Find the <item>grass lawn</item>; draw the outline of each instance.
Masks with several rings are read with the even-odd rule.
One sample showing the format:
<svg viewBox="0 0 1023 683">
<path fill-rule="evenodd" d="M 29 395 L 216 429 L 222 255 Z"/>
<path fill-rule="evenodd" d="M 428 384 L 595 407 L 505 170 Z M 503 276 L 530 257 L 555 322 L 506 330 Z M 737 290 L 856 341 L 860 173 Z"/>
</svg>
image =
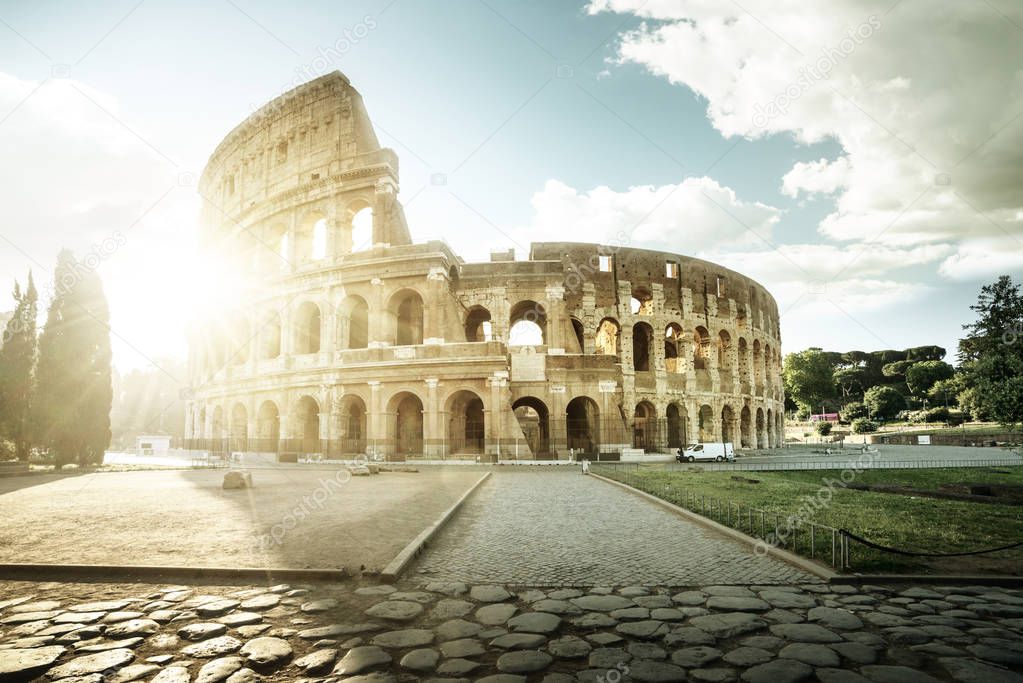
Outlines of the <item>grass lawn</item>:
<svg viewBox="0 0 1023 683">
<path fill-rule="evenodd" d="M 918 552 L 959 552 L 995 547 L 1023 541 L 1023 507 L 945 500 L 852 490 L 841 486 L 840 471 L 740 472 L 670 471 L 654 464 L 625 469 L 595 468 L 595 472 L 622 481 L 664 499 L 700 512 L 700 504 L 693 505 L 693 494 L 722 501 L 708 516 L 749 532 L 747 506 L 768 511 L 767 531 L 773 530 L 772 514 L 783 519 L 799 513 L 804 522 L 838 527 L 882 545 Z M 851 542 L 851 559 L 853 572 L 946 573 L 1023 573 L 1023 548 L 976 556 L 953 558 L 917 558 L 885 553 Z M 895 484 L 932 489 L 941 483 L 966 482 L 1023 484 L 1023 467 L 878 470 L 857 473 L 854 482 Z M 809 556 L 808 526 L 796 533 L 796 552 Z M 818 556 L 823 546 L 830 558 L 831 535 L 820 531 L 815 538 Z M 728 503 L 739 504 L 744 508 L 739 521 L 725 512 Z M 828 499 L 826 481 L 834 481 L 827 504 L 808 503 Z M 760 534 L 759 512 L 754 516 L 755 536 Z M 732 479 L 737 476 L 756 483 Z"/>
</svg>

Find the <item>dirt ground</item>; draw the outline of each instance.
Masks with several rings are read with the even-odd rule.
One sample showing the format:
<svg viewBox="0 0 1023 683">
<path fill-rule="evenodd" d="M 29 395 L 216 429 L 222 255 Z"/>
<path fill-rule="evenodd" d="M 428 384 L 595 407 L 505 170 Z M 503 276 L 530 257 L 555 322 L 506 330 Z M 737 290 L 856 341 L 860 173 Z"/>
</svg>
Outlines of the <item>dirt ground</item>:
<svg viewBox="0 0 1023 683">
<path fill-rule="evenodd" d="M 337 469 L 254 470 L 254 489 L 222 490 L 223 471 L 176 470 L 13 477 L 0 480 L 0 561 L 62 563 L 191 566 L 382 569 L 401 549 L 454 502 L 482 475 L 479 471 L 432 470 L 415 473 L 383 473 L 367 477 L 349 477 Z"/>
</svg>

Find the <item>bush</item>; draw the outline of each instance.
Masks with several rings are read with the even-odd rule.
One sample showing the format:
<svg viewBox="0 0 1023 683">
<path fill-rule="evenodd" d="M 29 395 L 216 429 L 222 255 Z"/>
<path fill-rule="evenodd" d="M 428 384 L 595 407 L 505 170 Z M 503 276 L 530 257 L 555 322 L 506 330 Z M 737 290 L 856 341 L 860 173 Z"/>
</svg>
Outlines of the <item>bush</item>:
<svg viewBox="0 0 1023 683">
<path fill-rule="evenodd" d="M 852 422 L 852 431 L 857 434 L 872 433 L 878 431 L 878 424 L 875 422 L 866 418 L 858 418 Z"/>
<path fill-rule="evenodd" d="M 934 423 L 943 423 L 948 421 L 950 413 L 948 409 L 944 407 L 936 407 L 927 410 L 917 411 L 914 413 L 911 419 L 913 422 Z"/>
<path fill-rule="evenodd" d="M 14 443 L 6 439 L 0 438 L 0 461 L 13 460 L 16 458 L 16 451 Z"/>
<path fill-rule="evenodd" d="M 905 408 L 905 398 L 891 386 L 874 386 L 865 393 L 864 402 L 870 412 L 871 417 L 885 419 L 889 419 Z"/>
<path fill-rule="evenodd" d="M 805 421 L 809 419 L 810 413 L 810 409 L 804 406 L 802 406 L 797 409 L 796 416 L 797 420 L 806 422 Z"/>
<path fill-rule="evenodd" d="M 858 418 L 862 418 L 869 417 L 869 413 L 867 408 L 862 402 L 852 402 L 843 407 L 841 411 L 841 417 L 844 422 L 851 422 Z"/>
<path fill-rule="evenodd" d="M 822 420 L 815 423 L 815 429 L 817 433 L 822 436 L 826 436 L 830 434 L 833 427 L 832 423 Z"/>
</svg>

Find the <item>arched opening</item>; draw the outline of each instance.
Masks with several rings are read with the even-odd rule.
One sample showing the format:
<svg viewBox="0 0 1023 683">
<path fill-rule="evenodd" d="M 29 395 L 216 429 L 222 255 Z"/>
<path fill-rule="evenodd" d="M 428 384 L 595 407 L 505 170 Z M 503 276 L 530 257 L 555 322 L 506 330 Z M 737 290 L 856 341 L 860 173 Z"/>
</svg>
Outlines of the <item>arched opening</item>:
<svg viewBox="0 0 1023 683">
<path fill-rule="evenodd" d="M 351 243 L 350 252 L 355 253 L 370 248 L 373 243 L 373 212 L 372 208 L 367 206 L 357 211 L 351 218 Z"/>
<path fill-rule="evenodd" d="M 638 315 L 647 315 L 653 313 L 653 298 L 650 290 L 645 287 L 635 287 L 632 292 L 630 303 L 630 309 L 633 314 Z"/>
<path fill-rule="evenodd" d="M 240 403 L 236 403 L 232 409 L 230 420 L 231 451 L 244 451 L 248 450 L 248 423 L 247 410 L 244 404 Z"/>
<path fill-rule="evenodd" d="M 525 439 L 526 445 L 535 459 L 547 458 L 551 455 L 550 446 L 550 435 L 549 412 L 545 403 L 539 399 L 531 396 L 519 398 L 512 404 L 513 410 Z"/>
<path fill-rule="evenodd" d="M 681 374 L 685 372 L 685 366 L 682 352 L 683 336 L 683 332 L 681 326 L 675 323 L 671 323 L 666 326 L 665 333 L 664 347 L 665 351 L 665 364 L 666 372 L 670 374 Z"/>
<path fill-rule="evenodd" d="M 342 454 L 361 454 L 366 452 L 366 433 L 367 421 L 365 404 L 361 398 L 355 395 L 346 395 L 340 403 L 338 448 Z"/>
<path fill-rule="evenodd" d="M 423 453 L 423 404 L 419 397 L 409 392 L 402 392 L 392 398 L 390 402 L 389 412 L 391 416 L 390 432 L 395 454 L 402 459 L 412 455 L 418 455 Z"/>
<path fill-rule="evenodd" d="M 313 224 L 311 247 L 311 258 L 314 260 L 321 260 L 327 257 L 328 228 L 329 224 L 326 218 L 321 218 Z"/>
<path fill-rule="evenodd" d="M 764 364 L 763 373 L 763 381 L 766 386 L 770 386 L 772 381 L 771 373 L 772 353 L 771 348 L 767 343 L 764 346 L 763 360 Z"/>
<path fill-rule="evenodd" d="M 723 391 L 731 391 L 733 381 L 732 364 L 732 338 L 726 330 L 720 330 L 717 342 L 717 360 L 719 381 Z"/>
<path fill-rule="evenodd" d="M 212 420 L 211 437 L 215 439 L 222 439 L 225 437 L 224 424 L 224 411 L 222 406 L 216 405 L 213 411 Z"/>
<path fill-rule="evenodd" d="M 756 415 L 756 447 L 762 449 L 767 447 L 767 437 L 764 412 L 762 408 L 757 408 Z"/>
<path fill-rule="evenodd" d="M 595 350 L 596 354 L 618 356 L 620 327 L 616 320 L 609 318 L 604 318 L 598 326 L 595 341 Z"/>
<path fill-rule="evenodd" d="M 775 415 L 776 435 L 776 447 L 784 447 L 786 439 L 785 438 L 785 434 L 784 415 L 780 409 Z"/>
<path fill-rule="evenodd" d="M 326 235 L 326 219 L 321 213 L 315 212 L 304 217 L 295 230 L 294 235 L 295 239 L 292 252 L 292 261 L 297 265 L 315 259 L 315 246 L 317 229 L 321 232 L 325 255 Z"/>
<path fill-rule="evenodd" d="M 726 405 L 722 409 L 721 420 L 722 442 L 735 444 L 736 431 L 735 426 L 735 414 L 731 406 Z"/>
<path fill-rule="evenodd" d="M 338 324 L 338 343 L 340 349 L 356 349 L 367 348 L 369 335 L 368 324 L 368 305 L 361 296 L 351 295 L 344 299 L 339 309 Z"/>
<path fill-rule="evenodd" d="M 389 311 L 395 322 L 395 344 L 399 346 L 416 345 L 423 343 L 424 314 L 424 307 L 422 297 L 416 292 L 412 290 L 404 290 L 397 293 L 392 297 Z"/>
<path fill-rule="evenodd" d="M 750 407 L 744 406 L 740 413 L 740 423 L 741 447 L 746 448 L 750 448 L 755 447 L 752 430 L 752 421 Z"/>
<path fill-rule="evenodd" d="M 469 311 L 466 317 L 465 326 L 465 331 L 466 341 L 471 342 L 484 342 L 493 340 L 493 329 L 491 321 L 491 314 L 487 309 L 481 306 L 473 306 Z"/>
<path fill-rule="evenodd" d="M 484 406 L 482 401 L 478 395 L 471 391 L 462 390 L 453 394 L 447 401 L 449 454 L 483 454 L 485 445 L 485 431 Z"/>
<path fill-rule="evenodd" d="M 280 436 L 280 420 L 278 407 L 274 402 L 269 400 L 262 403 L 257 414 L 257 434 L 260 442 L 258 450 L 266 452 L 277 452 Z"/>
<path fill-rule="evenodd" d="M 541 304 L 530 300 L 517 302 L 512 308 L 509 320 L 509 346 L 535 345 L 543 345 L 547 343 L 547 319 L 545 307 Z"/>
<path fill-rule="evenodd" d="M 594 454 L 598 452 L 600 441 L 600 420 L 599 409 L 595 401 L 587 397 L 576 397 L 569 402 L 566 408 L 566 420 L 568 447 L 577 453 L 588 454 Z"/>
<path fill-rule="evenodd" d="M 710 363 L 710 348 L 711 350 L 710 336 L 706 328 L 699 326 L 695 329 L 694 338 L 694 350 L 693 367 L 697 370 L 705 370 L 709 369 Z"/>
<path fill-rule="evenodd" d="M 763 375 L 764 369 L 763 356 L 760 341 L 756 339 L 753 344 L 753 365 L 755 392 L 759 395 L 762 393 L 764 380 Z"/>
<path fill-rule="evenodd" d="M 268 314 L 260 336 L 261 338 L 261 349 L 260 358 L 264 360 L 274 359 L 280 356 L 281 352 L 281 326 L 280 315 L 275 311 Z"/>
<path fill-rule="evenodd" d="M 305 354 L 316 353 L 320 351 L 321 316 L 319 307 L 315 304 L 307 301 L 302 303 L 295 311 L 295 324 L 294 353 L 299 354 Z"/>
<path fill-rule="evenodd" d="M 319 406 L 317 401 L 309 395 L 301 397 L 295 405 L 293 416 L 293 429 L 294 449 L 301 453 L 322 453 L 319 438 Z"/>
<path fill-rule="evenodd" d="M 651 348 L 653 335 L 653 331 L 649 324 L 645 323 L 638 323 L 633 326 L 632 336 L 633 356 L 633 367 L 635 371 L 640 372 L 650 371 Z"/>
<path fill-rule="evenodd" d="M 275 223 L 264 227 L 261 239 L 257 240 L 260 244 L 257 249 L 258 257 L 262 269 L 270 271 L 287 267 L 289 259 L 287 229 L 283 223 Z"/>
<path fill-rule="evenodd" d="M 642 401 L 635 406 L 633 421 L 633 447 L 642 449 L 646 452 L 656 452 L 658 448 L 658 439 L 655 407 L 648 401 Z"/>
<path fill-rule="evenodd" d="M 574 336 L 574 345 L 570 345 L 568 352 L 579 354 L 584 353 L 585 346 L 584 337 L 584 327 L 581 321 L 573 317 L 570 319 Z"/>
<path fill-rule="evenodd" d="M 705 404 L 700 407 L 698 428 L 699 432 L 699 441 L 702 443 L 713 442 L 717 440 L 717 436 L 714 423 L 714 412 L 710 405 Z"/>
<path fill-rule="evenodd" d="M 676 403 L 672 403 L 667 406 L 666 413 L 668 447 L 669 446 L 676 449 L 688 445 L 688 416 L 685 408 Z"/>
<path fill-rule="evenodd" d="M 766 413 L 767 444 L 769 448 L 773 448 L 777 445 L 776 440 L 774 418 L 772 409 L 768 409 Z"/>
</svg>

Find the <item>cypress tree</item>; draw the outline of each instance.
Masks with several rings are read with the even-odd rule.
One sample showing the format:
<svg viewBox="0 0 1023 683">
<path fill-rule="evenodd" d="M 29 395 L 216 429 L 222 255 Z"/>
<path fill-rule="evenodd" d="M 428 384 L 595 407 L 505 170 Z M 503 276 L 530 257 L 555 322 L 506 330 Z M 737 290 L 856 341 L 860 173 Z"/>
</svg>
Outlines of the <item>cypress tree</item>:
<svg viewBox="0 0 1023 683">
<path fill-rule="evenodd" d="M 70 251 L 65 249 L 58 254 L 53 291 L 44 327 L 39 339 L 39 350 L 35 415 L 40 445 L 49 449 L 58 470 L 76 458 L 74 402 L 76 398 L 74 377 L 75 373 L 75 351 L 72 346 L 72 329 L 69 300 L 71 291 L 77 280 L 75 259 Z"/>
<path fill-rule="evenodd" d="M 32 408 L 35 391 L 35 377 L 37 354 L 37 303 L 38 297 L 31 272 L 29 272 L 25 291 L 16 281 L 13 294 L 16 304 L 13 316 L 6 324 L 0 349 L 0 427 L 4 436 L 14 443 L 16 456 L 21 461 L 27 461 L 32 443 Z"/>
<path fill-rule="evenodd" d="M 76 414 L 78 442 L 77 458 L 80 466 L 93 466 L 102 464 L 104 452 L 111 444 L 111 427 L 110 416 L 113 398 L 109 317 L 109 309 L 100 278 L 94 271 L 86 271 L 72 293 L 71 310 L 76 320 L 74 344 L 78 354 L 77 391 Z"/>
</svg>

